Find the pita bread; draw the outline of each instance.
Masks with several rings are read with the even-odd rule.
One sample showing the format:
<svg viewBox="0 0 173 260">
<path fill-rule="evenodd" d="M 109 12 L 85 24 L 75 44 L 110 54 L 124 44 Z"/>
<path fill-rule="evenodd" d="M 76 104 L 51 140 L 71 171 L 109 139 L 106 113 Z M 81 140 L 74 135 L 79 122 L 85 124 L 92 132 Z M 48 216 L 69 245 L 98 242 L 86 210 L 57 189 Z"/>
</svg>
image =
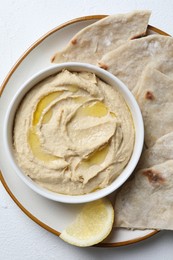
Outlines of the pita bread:
<svg viewBox="0 0 173 260">
<path fill-rule="evenodd" d="M 173 159 L 173 132 L 163 136 L 156 141 L 156 142 L 151 148 L 147 149 L 143 152 L 137 167 L 138 171 L 140 169 L 148 168 L 154 165 L 160 164 L 165 162 L 165 161 Z"/>
<path fill-rule="evenodd" d="M 173 230 L 173 164 L 173 160 L 169 160 L 161 164 L 156 165 L 150 168 L 143 169 L 137 172 L 132 180 L 127 182 L 119 192 L 116 198 L 115 207 L 116 214 L 115 215 L 115 227 L 122 227 L 134 229 L 166 229 Z"/>
<path fill-rule="evenodd" d="M 167 50 L 164 51 L 166 52 L 162 55 L 161 59 L 154 59 L 154 60 L 151 64 L 150 62 L 150 66 L 156 69 L 162 73 L 167 76 L 171 79 L 173 79 L 173 53 L 168 53 L 167 55 Z"/>
<path fill-rule="evenodd" d="M 52 62 L 57 63 L 65 62 L 70 61 L 85 62 L 93 64 L 97 64 L 97 63 L 105 53 L 109 52 L 118 47 L 124 43 L 128 40 L 138 37 L 145 34 L 148 24 L 148 22 L 151 12 L 146 10 L 147 11 L 135 11 L 130 13 L 124 14 L 112 15 L 98 21 L 86 27 L 75 35 L 65 48 L 61 51 L 57 52 L 52 59 Z"/>
<path fill-rule="evenodd" d="M 143 72 L 139 83 L 138 92 L 136 98 L 142 113 L 144 122 L 145 134 L 145 143 L 147 147 L 151 147 L 156 141 L 160 137 L 173 131 L 173 79 L 164 74 L 157 70 L 152 66 L 148 65 Z"/>
<path fill-rule="evenodd" d="M 168 56 L 166 50 L 165 52 L 160 59 L 155 58 L 155 59 L 146 66 L 151 66 L 151 69 L 155 69 L 159 71 L 168 77 L 173 80 L 173 52 L 172 54 L 172 58 L 170 55 L 168 58 L 165 56 Z M 136 85 L 132 92 L 135 96 L 137 99 L 138 93 L 140 90 L 140 79 L 141 81 L 140 77 L 139 80 Z"/>
<path fill-rule="evenodd" d="M 137 74 L 136 86 L 133 90 L 143 115 L 145 130 L 145 142 L 148 148 L 144 150 L 136 169 L 132 176 L 122 187 L 116 196 L 115 205 L 115 226 L 133 229 L 166 229 L 173 230 L 173 220 L 172 216 L 173 212 L 173 55 L 171 43 L 173 40 L 164 36 L 165 45 L 161 45 L 163 49 L 157 47 L 153 53 L 148 55 L 146 50 L 141 53 L 141 58 L 144 62 L 144 66 L 135 56 L 136 65 L 141 74 Z M 146 39 L 155 37 L 149 35 Z"/>
<path fill-rule="evenodd" d="M 99 64 L 100 67 L 107 68 L 107 70 L 116 76 L 126 84 L 128 88 L 132 91 L 135 87 L 140 78 L 142 73 L 144 69 L 148 64 L 156 59 L 162 60 L 168 58 L 173 57 L 173 38 L 168 36 L 156 35 L 152 35 L 141 38 L 133 40 L 128 42 L 122 46 L 104 55 L 100 61 Z"/>
</svg>

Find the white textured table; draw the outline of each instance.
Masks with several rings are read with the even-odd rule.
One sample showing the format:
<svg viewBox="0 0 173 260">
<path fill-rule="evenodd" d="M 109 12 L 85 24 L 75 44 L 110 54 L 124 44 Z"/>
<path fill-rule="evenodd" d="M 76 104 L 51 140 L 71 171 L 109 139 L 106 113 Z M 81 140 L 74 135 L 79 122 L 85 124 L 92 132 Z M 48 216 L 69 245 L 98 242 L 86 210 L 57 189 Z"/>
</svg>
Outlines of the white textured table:
<svg viewBox="0 0 173 260">
<path fill-rule="evenodd" d="M 125 12 L 135 9 L 148 9 L 152 10 L 152 16 L 150 20 L 150 24 L 164 30 L 173 36 L 173 1 L 169 0 L 124 0 L 120 1 L 116 0 L 57 0 L 0 0 L 0 84 L 12 66 L 24 51 L 35 41 L 46 32 L 60 24 L 73 18 L 86 15 L 99 14 L 109 14 Z M 23 260 L 27 259 L 34 260 L 45 260 L 60 259 L 64 260 L 68 259 L 73 260 L 81 259 L 85 260 L 104 259 L 125 259 L 142 260 L 146 259 L 169 260 L 173 260 L 173 233 L 168 231 L 163 231 L 149 239 L 139 243 L 119 248 L 79 248 L 71 246 L 63 242 L 59 238 L 40 227 L 27 217 L 16 205 L 9 196 L 0 183 L 0 259 L 7 260 Z M 0 149 L 0 153 L 4 152 Z"/>
</svg>

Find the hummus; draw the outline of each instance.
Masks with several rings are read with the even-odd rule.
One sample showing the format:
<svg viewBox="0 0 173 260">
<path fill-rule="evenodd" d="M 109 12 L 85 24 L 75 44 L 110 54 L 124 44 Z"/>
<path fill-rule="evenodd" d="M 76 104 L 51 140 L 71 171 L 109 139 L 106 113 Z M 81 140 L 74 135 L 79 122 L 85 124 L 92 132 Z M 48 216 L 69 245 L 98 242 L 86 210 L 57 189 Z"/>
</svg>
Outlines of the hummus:
<svg viewBox="0 0 173 260">
<path fill-rule="evenodd" d="M 74 195 L 85 194 L 108 186 L 122 171 L 130 159 L 133 149 L 135 136 L 132 117 L 130 112 L 123 98 L 116 88 L 107 84 L 91 73 L 81 72 L 70 72 L 65 70 L 44 80 L 32 88 L 23 99 L 16 113 L 14 125 L 14 145 L 15 155 L 18 163 L 23 172 L 38 184 L 47 189 L 58 193 Z"/>
</svg>

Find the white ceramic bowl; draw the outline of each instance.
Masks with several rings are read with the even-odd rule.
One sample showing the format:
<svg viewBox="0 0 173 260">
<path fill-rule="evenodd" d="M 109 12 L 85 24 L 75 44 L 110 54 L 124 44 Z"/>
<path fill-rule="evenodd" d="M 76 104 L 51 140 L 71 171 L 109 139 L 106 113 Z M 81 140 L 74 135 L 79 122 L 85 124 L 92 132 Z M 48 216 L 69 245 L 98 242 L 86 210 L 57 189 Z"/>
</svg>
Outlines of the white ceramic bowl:
<svg viewBox="0 0 173 260">
<path fill-rule="evenodd" d="M 9 105 L 5 120 L 4 129 L 4 135 L 5 147 L 7 155 L 7 159 L 12 166 L 15 171 L 22 180 L 33 190 L 39 194 L 43 196 L 52 200 L 67 203 L 82 203 L 92 201 L 106 196 L 110 194 L 121 186 L 127 179 L 131 175 L 133 171 L 136 166 L 141 154 L 143 145 L 144 137 L 144 132 L 143 121 L 141 113 L 137 103 L 135 99 L 131 93 L 125 85 L 117 78 L 110 73 L 98 67 L 89 64 L 79 63 L 64 63 L 62 64 L 55 65 L 41 71 L 34 75 L 28 80 L 23 84 L 17 92 L 12 101 Z M 16 111 L 22 99 L 27 92 L 36 84 L 47 77 L 59 72 L 65 68 L 71 71 L 86 71 L 95 73 L 98 77 L 106 82 L 111 85 L 116 87 L 123 96 L 130 109 L 133 118 L 135 129 L 135 141 L 133 153 L 129 162 L 118 178 L 111 183 L 108 187 L 98 190 L 88 194 L 82 195 L 78 195 L 74 196 L 55 193 L 43 188 L 37 184 L 24 174 L 17 164 L 14 156 L 13 147 L 13 124 Z"/>
</svg>

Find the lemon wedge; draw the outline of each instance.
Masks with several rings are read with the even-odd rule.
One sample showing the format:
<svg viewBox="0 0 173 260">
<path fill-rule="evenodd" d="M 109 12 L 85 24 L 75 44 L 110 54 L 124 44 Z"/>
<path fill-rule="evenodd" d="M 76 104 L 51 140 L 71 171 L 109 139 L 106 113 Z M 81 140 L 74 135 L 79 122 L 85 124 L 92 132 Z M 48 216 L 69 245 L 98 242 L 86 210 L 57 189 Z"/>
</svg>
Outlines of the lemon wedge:
<svg viewBox="0 0 173 260">
<path fill-rule="evenodd" d="M 63 230 L 60 236 L 60 238 L 64 240 L 66 242 L 76 246 L 83 247 L 91 246 L 100 242 L 108 236 L 112 229 L 114 218 L 114 210 L 110 201 L 106 198 L 102 199 L 100 199 L 96 201 L 85 204 L 81 211 L 73 222 Z"/>
</svg>

